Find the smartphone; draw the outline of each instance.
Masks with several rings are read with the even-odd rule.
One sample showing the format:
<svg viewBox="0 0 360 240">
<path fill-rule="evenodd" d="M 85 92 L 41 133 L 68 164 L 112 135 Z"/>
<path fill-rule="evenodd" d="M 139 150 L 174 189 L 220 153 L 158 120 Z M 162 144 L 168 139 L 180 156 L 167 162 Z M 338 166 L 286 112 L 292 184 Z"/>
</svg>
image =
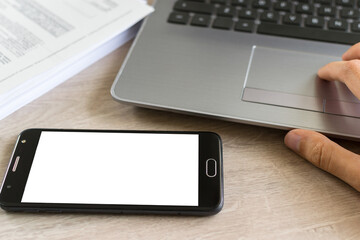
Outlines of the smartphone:
<svg viewBox="0 0 360 240">
<path fill-rule="evenodd" d="M 220 138 L 217 134 L 209 132 L 178 132 L 95 130 L 32 129 L 22 131 L 18 138 L 8 168 L 1 186 L 0 199 L 0 204 L 3 209 L 8 211 L 43 212 L 88 212 L 111 213 L 142 213 L 161 214 L 210 215 L 218 213 L 223 205 L 222 143 Z"/>
</svg>

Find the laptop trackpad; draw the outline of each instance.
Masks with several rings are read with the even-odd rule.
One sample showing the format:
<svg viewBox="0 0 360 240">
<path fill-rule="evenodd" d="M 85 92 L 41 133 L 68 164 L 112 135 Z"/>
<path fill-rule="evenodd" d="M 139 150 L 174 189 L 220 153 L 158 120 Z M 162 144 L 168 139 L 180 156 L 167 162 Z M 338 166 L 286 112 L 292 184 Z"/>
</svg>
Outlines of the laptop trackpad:
<svg viewBox="0 0 360 240">
<path fill-rule="evenodd" d="M 243 97 L 242 99 L 246 101 L 300 109 L 350 116 L 360 117 L 360 101 L 349 91 L 345 85 L 339 82 L 330 82 L 319 79 L 316 74 L 319 68 L 330 62 L 342 60 L 337 57 L 278 49 L 254 46 L 252 52 L 247 75 Z"/>
</svg>

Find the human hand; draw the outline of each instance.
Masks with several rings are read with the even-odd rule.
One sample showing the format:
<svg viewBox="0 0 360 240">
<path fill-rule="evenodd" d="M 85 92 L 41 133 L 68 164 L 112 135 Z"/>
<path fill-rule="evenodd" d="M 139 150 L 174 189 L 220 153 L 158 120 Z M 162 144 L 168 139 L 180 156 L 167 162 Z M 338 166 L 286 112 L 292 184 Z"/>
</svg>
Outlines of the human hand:
<svg viewBox="0 0 360 240">
<path fill-rule="evenodd" d="M 360 156 L 347 150 L 330 140 L 322 134 L 313 131 L 300 129 L 295 129 L 287 133 L 284 140 L 285 145 L 316 166 L 338 177 L 359 191 L 360 191 Z M 323 79 L 330 81 L 342 81 L 359 100 L 360 98 L 360 43 L 353 46 L 347 51 L 342 56 L 343 61 L 333 62 L 326 65 L 318 70 L 318 76 Z"/>
</svg>

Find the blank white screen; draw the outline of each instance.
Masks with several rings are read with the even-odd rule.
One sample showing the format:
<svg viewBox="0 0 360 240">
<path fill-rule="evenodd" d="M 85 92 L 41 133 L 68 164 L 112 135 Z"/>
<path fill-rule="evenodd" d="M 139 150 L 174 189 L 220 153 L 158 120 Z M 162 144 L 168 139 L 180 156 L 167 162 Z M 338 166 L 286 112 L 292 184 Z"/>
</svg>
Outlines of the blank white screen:
<svg viewBox="0 0 360 240">
<path fill-rule="evenodd" d="M 197 134 L 153 134 L 131 133 L 71 132 L 59 132 L 42 131 L 21 202 L 34 203 L 68 203 L 93 204 L 159 205 L 198 206 L 198 158 L 199 138 Z"/>
</svg>

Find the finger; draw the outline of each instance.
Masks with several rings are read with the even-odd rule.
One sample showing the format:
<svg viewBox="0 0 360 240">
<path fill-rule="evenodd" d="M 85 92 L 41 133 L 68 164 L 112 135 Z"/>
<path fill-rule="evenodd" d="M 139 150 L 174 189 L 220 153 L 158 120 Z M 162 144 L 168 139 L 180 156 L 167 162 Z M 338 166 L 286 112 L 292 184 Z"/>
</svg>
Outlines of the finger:
<svg viewBox="0 0 360 240">
<path fill-rule="evenodd" d="M 335 61 L 337 62 L 333 62 L 329 63 L 318 70 L 318 76 L 323 79 L 330 81 L 341 81 L 339 75 L 340 77 L 343 73 L 344 63 L 343 61 Z"/>
<path fill-rule="evenodd" d="M 360 43 L 358 43 L 356 44 L 351 47 L 343 54 L 342 59 L 346 61 L 354 59 L 360 59 Z"/>
<path fill-rule="evenodd" d="M 332 62 L 326 65 L 318 70 L 318 76 L 323 79 L 331 81 L 340 81 L 346 84 L 350 90 L 356 97 L 360 99 L 360 60 L 352 60 L 348 61 L 342 61 Z"/>
<path fill-rule="evenodd" d="M 296 129 L 289 132 L 285 137 L 284 142 L 288 147 L 309 161 L 316 166 L 338 177 L 359 191 L 360 191 L 360 156 L 345 149 L 330 140 L 320 133 L 308 130 Z"/>
</svg>

